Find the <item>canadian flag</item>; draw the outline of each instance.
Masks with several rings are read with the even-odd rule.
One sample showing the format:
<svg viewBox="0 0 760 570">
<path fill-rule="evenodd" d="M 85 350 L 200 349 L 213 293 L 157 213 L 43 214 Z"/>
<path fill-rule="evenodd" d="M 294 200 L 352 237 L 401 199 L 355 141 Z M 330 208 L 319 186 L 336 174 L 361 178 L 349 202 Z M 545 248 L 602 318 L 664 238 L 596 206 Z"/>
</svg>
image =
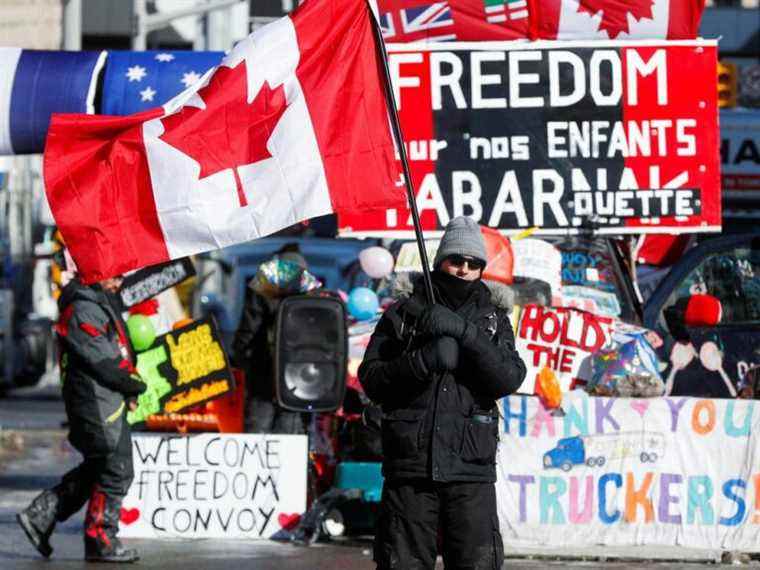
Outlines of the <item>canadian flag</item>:
<svg viewBox="0 0 760 570">
<path fill-rule="evenodd" d="M 236 45 L 217 68 L 160 108 L 126 117 L 71 115 L 53 115 L 46 143 L 44 173 L 47 195 L 54 217 L 85 281 L 92 282 L 133 269 L 261 237 L 305 219 L 331 213 L 353 213 L 404 206 L 405 197 L 395 156 L 369 9 L 365 2 L 354 0 L 307 0 L 295 12 L 261 29 Z"/>
<path fill-rule="evenodd" d="M 696 38 L 705 2 L 704 0 L 532 0 L 533 38 L 563 40 L 586 39 L 629 39 L 634 38 L 689 39 Z"/>
</svg>

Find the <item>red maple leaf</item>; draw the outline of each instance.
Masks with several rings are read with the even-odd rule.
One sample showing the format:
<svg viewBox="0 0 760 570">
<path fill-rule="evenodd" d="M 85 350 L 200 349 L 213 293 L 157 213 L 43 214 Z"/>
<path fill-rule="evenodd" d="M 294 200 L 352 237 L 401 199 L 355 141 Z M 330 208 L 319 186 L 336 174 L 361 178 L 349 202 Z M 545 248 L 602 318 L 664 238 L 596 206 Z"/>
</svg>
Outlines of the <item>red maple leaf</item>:
<svg viewBox="0 0 760 570">
<path fill-rule="evenodd" d="M 652 8 L 655 0 L 579 0 L 578 13 L 587 13 L 593 16 L 602 11 L 602 20 L 599 29 L 607 32 L 609 38 L 614 39 L 622 32 L 630 33 L 627 14 L 632 15 L 636 21 L 646 18 L 653 19 Z"/>
<path fill-rule="evenodd" d="M 241 62 L 234 68 L 220 66 L 211 78 L 209 84 L 196 93 L 205 103 L 205 110 L 189 105 L 180 111 L 161 120 L 166 131 L 159 137 L 175 148 L 196 160 L 201 166 L 200 179 L 231 168 L 234 174 L 241 207 L 247 204 L 237 167 L 252 164 L 271 157 L 266 145 L 272 133 L 287 107 L 283 86 L 273 89 L 265 82 L 251 103 L 247 103 L 247 75 L 245 63 Z"/>
</svg>

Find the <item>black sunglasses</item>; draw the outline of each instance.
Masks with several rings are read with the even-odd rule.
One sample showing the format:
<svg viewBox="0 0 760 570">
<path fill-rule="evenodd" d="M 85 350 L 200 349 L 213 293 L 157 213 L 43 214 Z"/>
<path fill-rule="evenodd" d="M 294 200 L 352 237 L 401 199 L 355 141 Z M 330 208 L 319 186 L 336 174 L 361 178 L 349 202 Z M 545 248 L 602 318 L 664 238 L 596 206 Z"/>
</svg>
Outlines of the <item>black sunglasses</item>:
<svg viewBox="0 0 760 570">
<path fill-rule="evenodd" d="M 452 266 L 457 267 L 463 267 L 466 262 L 471 270 L 481 270 L 485 267 L 485 263 L 481 260 L 473 258 L 460 255 L 450 255 L 446 259 Z"/>
</svg>

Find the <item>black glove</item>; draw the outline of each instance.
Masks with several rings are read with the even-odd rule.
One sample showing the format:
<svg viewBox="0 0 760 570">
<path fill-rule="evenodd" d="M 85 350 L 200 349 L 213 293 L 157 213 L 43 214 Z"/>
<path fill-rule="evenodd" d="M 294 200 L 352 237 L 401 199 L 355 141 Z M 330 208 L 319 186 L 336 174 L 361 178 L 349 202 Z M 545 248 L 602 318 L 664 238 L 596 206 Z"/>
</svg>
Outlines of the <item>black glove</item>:
<svg viewBox="0 0 760 570">
<path fill-rule="evenodd" d="M 467 324 L 465 320 L 454 312 L 440 304 L 433 304 L 427 308 L 418 321 L 417 327 L 420 332 L 434 336 L 448 336 L 456 339 L 460 339 L 464 336 Z"/>
<path fill-rule="evenodd" d="M 126 377 L 122 385 L 122 393 L 128 398 L 134 398 L 145 392 L 147 388 L 147 384 L 141 380 L 139 376 L 135 374 L 131 374 L 127 379 Z"/>
<path fill-rule="evenodd" d="M 420 350 L 420 355 L 426 369 L 430 372 L 441 372 L 455 370 L 459 361 L 459 346 L 457 342 L 454 338 L 447 336 L 441 336 L 423 346 Z"/>
</svg>

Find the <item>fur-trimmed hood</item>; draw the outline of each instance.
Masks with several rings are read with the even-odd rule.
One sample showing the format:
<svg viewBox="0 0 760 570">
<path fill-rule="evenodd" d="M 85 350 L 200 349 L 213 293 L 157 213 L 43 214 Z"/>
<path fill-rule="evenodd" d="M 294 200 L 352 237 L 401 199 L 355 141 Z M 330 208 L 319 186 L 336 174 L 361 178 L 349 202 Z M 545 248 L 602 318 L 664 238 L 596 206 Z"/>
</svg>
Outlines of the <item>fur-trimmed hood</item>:
<svg viewBox="0 0 760 570">
<path fill-rule="evenodd" d="M 422 272 L 402 272 L 396 273 L 391 285 L 391 289 L 392 297 L 397 300 L 402 299 L 409 298 L 413 292 L 415 284 L 423 278 Z M 490 280 L 483 280 L 483 282 L 488 288 L 491 295 L 491 301 L 494 306 L 509 312 L 512 310 L 515 300 L 515 294 L 509 286 L 502 283 Z"/>
</svg>

